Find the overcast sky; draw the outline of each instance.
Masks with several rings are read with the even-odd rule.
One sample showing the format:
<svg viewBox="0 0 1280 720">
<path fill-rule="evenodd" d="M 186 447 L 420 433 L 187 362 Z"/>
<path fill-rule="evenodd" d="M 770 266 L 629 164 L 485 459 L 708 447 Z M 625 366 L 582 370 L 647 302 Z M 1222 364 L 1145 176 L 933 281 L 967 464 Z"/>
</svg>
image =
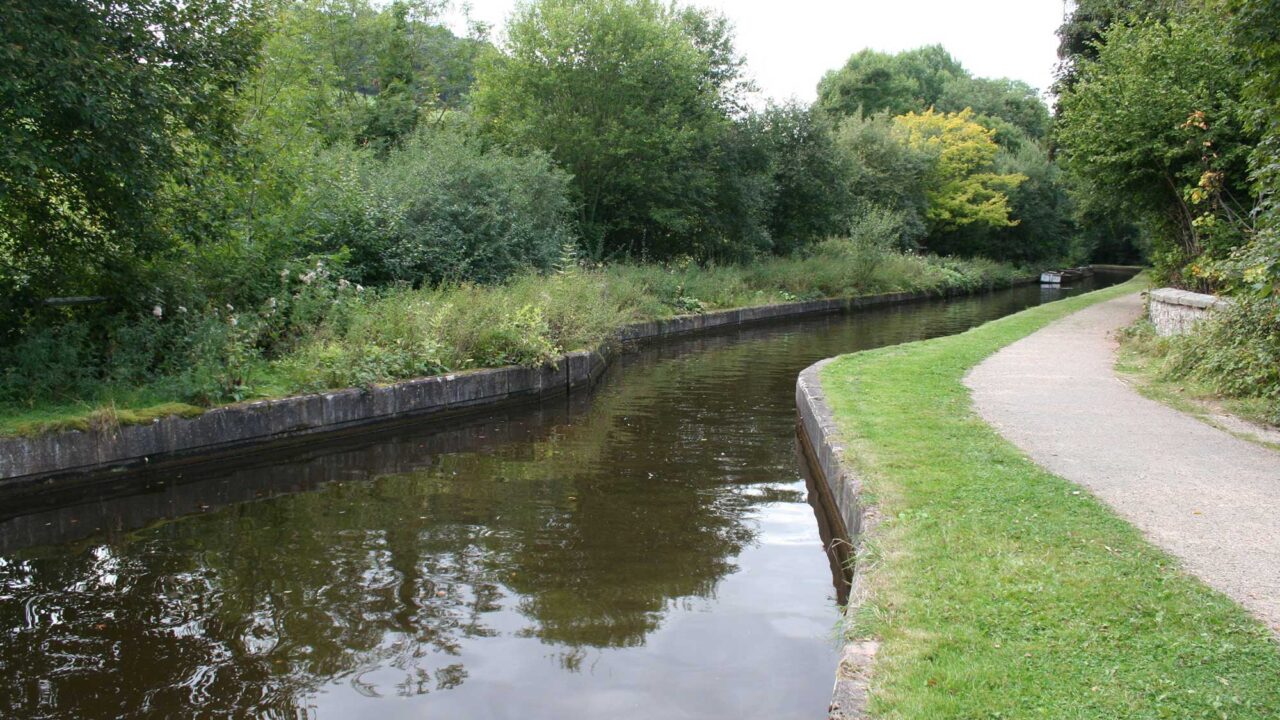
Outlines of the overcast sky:
<svg viewBox="0 0 1280 720">
<path fill-rule="evenodd" d="M 714 8 L 728 16 L 736 27 L 736 46 L 747 58 L 748 70 L 767 98 L 812 101 L 816 96 L 816 85 L 826 71 L 841 66 L 851 54 L 866 47 L 892 52 L 940 43 L 976 76 L 1018 78 L 1043 91 L 1051 83 L 1057 43 L 1054 33 L 1063 16 L 1063 0 L 696 0 L 685 4 Z M 517 0 L 471 0 L 471 17 L 494 26 L 493 39 L 501 41 L 501 30 Z"/>
</svg>

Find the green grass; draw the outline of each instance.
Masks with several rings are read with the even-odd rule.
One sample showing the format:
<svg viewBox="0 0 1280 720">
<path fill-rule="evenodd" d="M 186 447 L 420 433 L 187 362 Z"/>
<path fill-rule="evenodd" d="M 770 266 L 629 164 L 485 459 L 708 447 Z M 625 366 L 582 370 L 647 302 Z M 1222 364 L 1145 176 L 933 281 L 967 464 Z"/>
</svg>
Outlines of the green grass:
<svg viewBox="0 0 1280 720">
<path fill-rule="evenodd" d="M 31 437 L 50 432 L 71 431 L 108 430 L 115 427 L 150 423 L 165 417 L 194 417 L 204 413 L 205 408 L 177 402 L 160 401 L 152 403 L 142 401 L 131 407 L 121 407 L 111 403 L 90 407 L 79 405 L 45 407 L 18 415 L 0 416 L 0 435 L 7 435 Z"/>
<path fill-rule="evenodd" d="M 1122 334 L 1115 369 L 1124 375 L 1142 395 L 1217 425 L 1215 416 L 1224 412 L 1263 427 L 1273 427 L 1272 422 L 1276 416 L 1274 402 L 1262 397 L 1226 397 L 1206 380 L 1189 373 L 1175 374 L 1166 369 L 1171 349 L 1169 339 L 1157 337 L 1149 321 L 1143 319 Z M 1224 427 L 1227 431 L 1251 441 L 1257 441 L 1253 435 L 1236 433 L 1232 428 Z"/>
<path fill-rule="evenodd" d="M 0 434 L 19 434 L 145 421 L 182 403 L 184 414 L 231 400 L 273 398 L 337 388 L 373 385 L 440 373 L 515 364 L 535 365 L 567 351 L 600 346 L 625 324 L 689 313 L 809 299 L 913 290 L 974 289 L 1007 286 L 1016 274 L 1014 267 L 985 260 L 962 260 L 905 254 L 838 238 L 819 243 L 807 256 L 765 259 L 750 265 L 705 267 L 695 265 L 619 264 L 598 268 L 572 267 L 565 273 L 521 275 L 497 286 L 462 285 L 359 293 L 308 285 L 308 297 L 291 301 L 296 316 L 283 317 L 274 306 L 236 309 L 234 330 L 227 327 L 233 313 L 184 315 L 182 320 L 223 340 L 141 353 L 124 352 L 90 371 L 80 366 L 95 350 L 72 353 L 76 361 L 62 359 L 67 342 L 54 335 L 14 351 L 23 361 L 17 371 L 0 366 L 0 402 Z M 145 332 L 159 332 L 176 322 L 170 313 L 162 323 L 147 315 L 127 328 L 131 341 L 111 343 L 117 347 L 161 345 L 161 341 L 147 342 Z M 152 370 L 155 357 L 179 372 Z M 100 378 L 131 378 L 112 383 Z"/>
<path fill-rule="evenodd" d="M 869 596 L 848 621 L 851 637 L 878 637 L 882 644 L 873 669 L 872 714 L 878 718 L 1180 718 L 1274 718 L 1280 715 L 1280 647 L 1264 627 L 1233 602 L 1182 572 L 1172 558 L 1147 543 L 1138 531 L 1082 489 L 1039 468 L 974 414 L 962 378 L 971 367 L 1003 346 L 1085 306 L 1143 288 L 1143 279 L 1035 308 L 954 336 L 844 356 L 826 367 L 821 380 L 850 449 L 848 456 L 866 480 L 869 497 L 885 518 L 866 539 L 865 568 Z"/>
</svg>

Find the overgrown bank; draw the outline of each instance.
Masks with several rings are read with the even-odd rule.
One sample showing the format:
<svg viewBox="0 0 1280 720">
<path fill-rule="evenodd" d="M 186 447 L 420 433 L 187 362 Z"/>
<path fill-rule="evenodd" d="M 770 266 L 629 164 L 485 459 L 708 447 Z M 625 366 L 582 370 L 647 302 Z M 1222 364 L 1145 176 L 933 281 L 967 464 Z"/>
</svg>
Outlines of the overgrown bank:
<svg viewBox="0 0 1280 720">
<path fill-rule="evenodd" d="M 914 260 L 893 250 L 990 259 L 1027 266 L 1085 262 L 1094 246 L 1077 224 L 1067 182 L 1048 152 L 1049 112 L 1037 90 L 1017 81 L 976 77 L 939 45 L 900 53 L 859 52 L 823 79 L 819 103 L 759 103 L 729 18 L 715 11 L 653 0 L 537 0 L 519 5 L 500 33 L 477 22 L 460 35 L 445 1 L 179 0 L 101 5 L 52 0 L 0 5 L 0 55 L 16 69 L 0 80 L 4 150 L 0 155 L 0 432 L 54 425 L 142 421 L 161 411 L 195 412 L 214 404 L 338 385 L 363 384 L 454 369 L 524 361 L 593 342 L 621 322 L 673 313 L 823 295 L 981 283 L 980 263 Z M 613 267 L 561 277 L 581 259 Z"/>
<path fill-rule="evenodd" d="M 131 326 L 128 333 L 112 339 L 113 352 L 106 357 L 67 357 L 94 328 L 72 322 L 3 353 L 5 372 L 0 381 L 0 433 L 11 434 L 149 420 L 158 414 L 199 413 L 201 408 L 244 399 L 275 397 L 339 387 L 362 386 L 451 371 L 516 364 L 535 365 L 563 352 L 597 346 L 624 324 L 688 313 L 781 302 L 909 290 L 976 289 L 1007 286 L 1015 275 L 1013 267 L 980 260 L 957 260 L 896 252 L 865 240 L 828 240 L 804 256 L 771 259 L 747 266 L 646 265 L 579 266 L 568 256 L 557 273 L 521 275 L 503 284 L 482 286 L 467 284 L 417 289 L 366 290 L 333 276 L 323 264 L 281 271 L 279 291 L 255 308 L 226 307 L 208 313 L 157 305 L 153 323 Z M 164 348 L 169 354 L 156 358 L 154 348 Z"/>
<path fill-rule="evenodd" d="M 1205 404 L 1221 404 L 1227 411 L 1251 421 L 1274 425 L 1280 423 L 1280 304 L 1263 299 L 1239 297 L 1234 305 L 1196 327 L 1194 333 L 1160 338 L 1149 321 L 1139 321 L 1123 335 L 1118 368 L 1138 379 L 1144 393 L 1182 409 L 1203 412 Z"/>
<path fill-rule="evenodd" d="M 1033 464 L 974 414 L 962 378 L 969 369 L 1001 347 L 1085 306 L 1141 289 L 1142 280 L 1025 311 L 956 336 L 844 356 L 822 372 L 824 392 L 839 421 L 848 454 L 883 517 L 860 558 L 869 581 L 869 600 L 854 614 L 850 634 L 882 640 L 873 671 L 872 715 L 879 717 L 1263 718 L 1273 716 L 1280 699 L 1274 678 L 1280 670 L 1280 650 L 1265 629 L 1232 602 L 1179 571 L 1173 560 L 1145 542 L 1137 531 L 1088 494 Z"/>
</svg>

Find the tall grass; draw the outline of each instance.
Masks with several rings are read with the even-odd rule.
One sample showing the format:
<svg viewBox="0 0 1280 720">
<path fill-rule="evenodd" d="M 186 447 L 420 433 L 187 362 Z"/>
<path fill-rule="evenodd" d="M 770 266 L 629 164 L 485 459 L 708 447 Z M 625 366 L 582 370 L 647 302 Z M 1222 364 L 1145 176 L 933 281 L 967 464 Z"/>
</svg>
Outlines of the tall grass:
<svg viewBox="0 0 1280 720">
<path fill-rule="evenodd" d="M 1165 398 L 1175 398 L 1184 394 L 1207 400 L 1225 400 L 1231 410 L 1248 418 L 1280 425 L 1280 299 L 1241 297 L 1230 307 L 1216 312 L 1188 334 L 1160 338 L 1150 323 L 1144 320 L 1129 329 L 1122 338 L 1133 369 L 1146 377 L 1148 388 Z"/>
<path fill-rule="evenodd" d="M 177 401 L 203 406 L 253 397 L 274 397 L 340 387 L 364 386 L 450 371 L 515 364 L 535 365 L 567 351 L 598 346 L 623 324 L 681 314 L 799 300 L 911 290 L 974 289 L 1007 285 L 1015 274 L 1013 267 L 983 260 L 961 260 L 900 253 L 873 242 L 831 238 L 802 256 L 768 259 L 752 265 L 703 267 L 695 264 L 618 264 L 595 268 L 566 263 L 554 274 L 525 273 L 498 285 L 455 284 L 415 289 L 405 287 L 356 293 L 348 283 L 331 290 L 317 289 L 317 280 L 306 286 L 306 322 L 290 323 L 280 318 L 283 302 L 254 310 L 214 313 L 210 322 L 223 330 L 209 352 L 190 358 L 186 365 L 201 368 L 200 373 L 176 372 L 167 365 L 150 377 L 112 367 L 96 368 L 91 379 L 74 367 L 51 369 L 77 376 L 74 394 L 26 393 L 21 372 L 4 375 L 6 404 L 0 405 L 0 432 L 34 432 L 75 423 L 99 407 L 136 408 Z M 158 318 L 141 318 L 139 324 L 168 322 Z M 40 359 L 27 357 L 24 366 Z"/>
</svg>

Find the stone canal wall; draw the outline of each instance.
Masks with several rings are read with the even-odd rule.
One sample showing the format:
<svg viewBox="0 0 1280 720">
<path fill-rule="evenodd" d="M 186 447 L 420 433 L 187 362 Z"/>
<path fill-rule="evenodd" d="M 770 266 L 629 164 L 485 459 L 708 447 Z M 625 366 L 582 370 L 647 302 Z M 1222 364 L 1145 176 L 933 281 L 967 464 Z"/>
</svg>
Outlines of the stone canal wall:
<svg viewBox="0 0 1280 720">
<path fill-rule="evenodd" d="M 428 377 L 367 389 L 350 389 L 218 407 L 193 418 L 170 417 L 143 424 L 88 431 L 65 431 L 37 436 L 0 438 L 0 496 L 13 497 L 37 490 L 55 478 L 63 485 L 109 470 L 176 461 L 273 442 L 287 442 L 322 433 L 337 432 L 398 419 L 451 415 L 499 405 L 560 395 L 592 384 L 606 369 L 612 349 L 573 351 L 540 368 L 508 367 Z M 964 293 L 907 292 L 770 305 L 691 315 L 630 325 L 618 331 L 616 340 L 629 343 L 809 315 L 842 312 Z M 1034 283 L 1034 276 L 1017 280 L 1017 285 Z"/>
<path fill-rule="evenodd" d="M 1179 335 L 1185 333 L 1214 310 L 1229 305 L 1231 300 L 1210 295 L 1169 288 L 1161 288 L 1148 292 L 1148 314 L 1157 334 L 1161 336 Z"/>
<path fill-rule="evenodd" d="M 874 508 L 865 504 L 862 498 L 863 482 L 845 461 L 845 448 L 839 441 L 838 429 L 820 382 L 820 370 L 836 358 L 829 358 L 806 368 L 798 377 L 796 393 L 800 442 L 822 496 L 820 501 L 834 518 L 837 539 L 852 546 L 851 557 L 856 559 L 867 532 L 874 527 L 878 517 Z M 829 707 L 829 720 L 853 720 L 865 717 L 871 666 L 878 644 L 873 638 L 845 642 L 837 669 L 832 700 Z M 866 591 L 865 569 L 854 561 L 846 614 L 853 612 L 858 608 Z"/>
</svg>

